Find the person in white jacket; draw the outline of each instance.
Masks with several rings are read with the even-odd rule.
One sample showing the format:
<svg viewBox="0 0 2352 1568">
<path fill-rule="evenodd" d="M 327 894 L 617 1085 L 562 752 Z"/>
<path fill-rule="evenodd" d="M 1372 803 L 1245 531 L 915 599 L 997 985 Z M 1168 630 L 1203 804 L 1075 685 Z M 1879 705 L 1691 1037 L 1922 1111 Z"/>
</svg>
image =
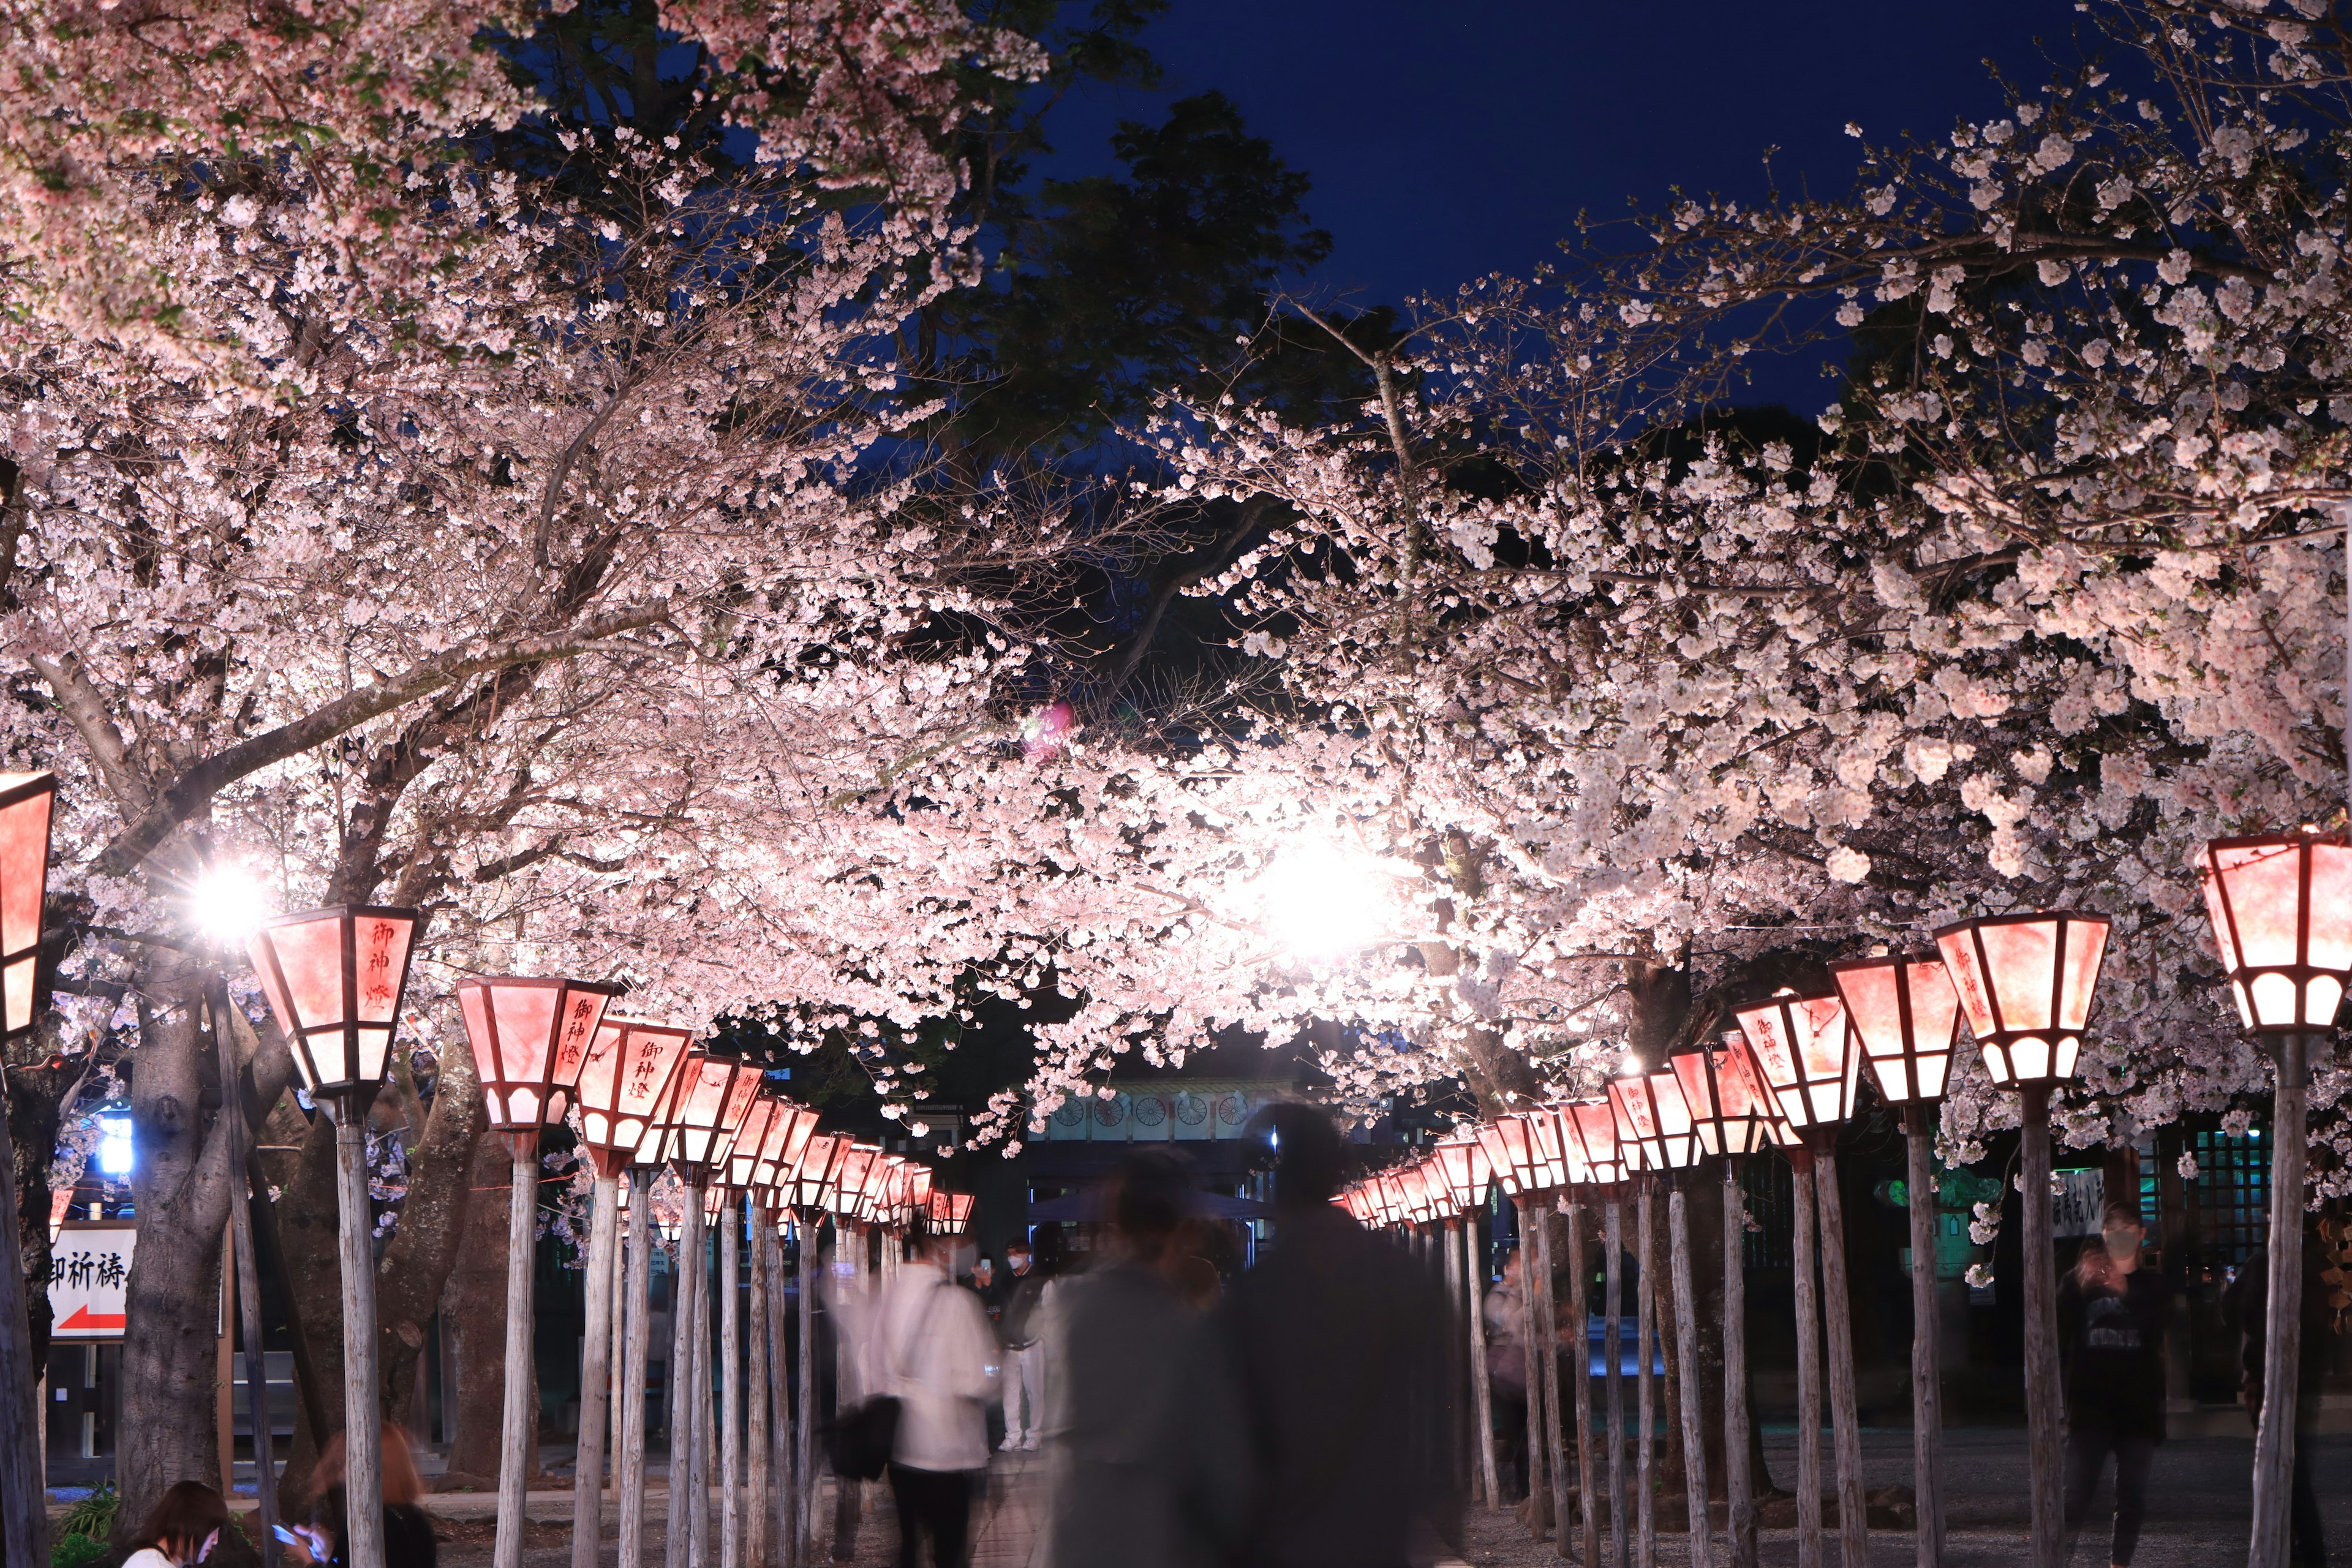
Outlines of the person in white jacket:
<svg viewBox="0 0 2352 1568">
<path fill-rule="evenodd" d="M 977 1295 L 954 1284 L 950 1270 L 952 1251 L 942 1239 L 919 1231 L 915 1259 L 886 1288 L 873 1313 L 862 1382 L 867 1391 L 898 1398 L 899 1408 L 889 1473 L 899 1528 L 898 1568 L 918 1568 L 921 1538 L 929 1537 L 935 1568 L 965 1568 L 969 1553 L 971 1505 L 989 1459 L 984 1405 L 994 1396 L 997 1342 Z"/>
</svg>

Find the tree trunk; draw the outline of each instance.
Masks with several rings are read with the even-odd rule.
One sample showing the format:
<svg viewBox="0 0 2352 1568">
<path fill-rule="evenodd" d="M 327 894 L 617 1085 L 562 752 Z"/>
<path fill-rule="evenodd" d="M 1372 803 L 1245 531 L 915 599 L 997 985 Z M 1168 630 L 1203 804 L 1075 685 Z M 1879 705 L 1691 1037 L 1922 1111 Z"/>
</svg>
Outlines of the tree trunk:
<svg viewBox="0 0 2352 1568">
<path fill-rule="evenodd" d="M 1654 1177 L 1645 1174 L 1636 1178 L 1637 1334 L 1635 1470 L 1636 1562 L 1645 1568 L 1655 1563 L 1655 1511 L 1654 1439 L 1657 1391 L 1654 1373 L 1658 1331 L 1657 1313 Z"/>
<path fill-rule="evenodd" d="M 1611 1188 L 1606 1208 L 1605 1244 L 1604 1342 L 1609 1474 L 1609 1510 L 1613 1563 L 1622 1566 L 1629 1563 L 1624 1407 L 1622 1369 L 1622 1184 Z"/>
<path fill-rule="evenodd" d="M 1820 1465 L 1821 1400 L 1819 1308 L 1816 1284 L 1814 1177 L 1811 1155 L 1801 1148 L 1788 1151 L 1794 1171 L 1792 1259 L 1795 1277 L 1798 1395 L 1797 1466 L 1798 1568 L 1822 1568 L 1822 1500 Z"/>
<path fill-rule="evenodd" d="M 1701 1432 L 1701 1381 L 1694 1375 L 1697 1358 L 1692 1261 L 1686 1197 L 1679 1184 L 1670 1193 L 1667 1218 L 1671 1258 L 1675 1326 L 1680 1372 L 1675 1379 L 1685 1464 L 1688 1568 L 1710 1568 L 1711 1559 L 1705 1443 Z"/>
<path fill-rule="evenodd" d="M 1843 1561 L 1868 1563 L 1869 1552 L 1853 1365 L 1850 1286 L 1846 1268 L 1840 1178 L 1833 1154 L 1825 1150 L 1816 1155 L 1815 1187 L 1819 1207 L 1824 1324 L 1827 1335 L 1827 1365 L 1837 1477 Z"/>
<path fill-rule="evenodd" d="M 1912 1360 L 1916 1568 L 1940 1568 L 1944 1549 L 1939 1350 L 1935 1297 L 1937 1258 L 1936 1197 L 1933 1189 L 1933 1131 L 1927 1118 L 1934 1108 L 1915 1102 L 1904 1106 L 1906 1138 L 1907 1205 L 1911 1244 L 1914 1327 Z"/>
<path fill-rule="evenodd" d="M 461 1229 L 463 1239 L 451 1279 L 452 1310 L 446 1321 L 457 1370 L 458 1425 L 448 1464 L 449 1475 L 485 1489 L 495 1483 L 500 1462 L 506 1351 L 508 1190 L 512 1168 L 506 1148 L 494 1139 L 478 1141 L 471 1163 L 471 1195 Z M 524 1455 L 535 1474 L 536 1419 Z M 535 1381 L 529 1408 L 536 1415 Z"/>
<path fill-rule="evenodd" d="M 1724 1333 L 1722 1394 L 1729 1568 L 1758 1568 L 1758 1544 L 1750 1423 L 1748 1401 L 1744 1275 L 1745 1205 L 1737 1161 L 1726 1160 L 1721 1208 L 1722 1300 Z"/>
<path fill-rule="evenodd" d="M 1566 1303 L 1572 1326 L 1571 1395 L 1579 1474 L 1579 1515 L 1581 1531 L 1582 1561 L 1589 1568 L 1597 1568 L 1600 1559 L 1600 1516 L 1596 1508 L 1596 1478 L 1592 1438 L 1588 1299 L 1591 1279 L 1584 1240 L 1589 1205 L 1573 1205 L 1566 1215 L 1570 1282 Z"/>
</svg>

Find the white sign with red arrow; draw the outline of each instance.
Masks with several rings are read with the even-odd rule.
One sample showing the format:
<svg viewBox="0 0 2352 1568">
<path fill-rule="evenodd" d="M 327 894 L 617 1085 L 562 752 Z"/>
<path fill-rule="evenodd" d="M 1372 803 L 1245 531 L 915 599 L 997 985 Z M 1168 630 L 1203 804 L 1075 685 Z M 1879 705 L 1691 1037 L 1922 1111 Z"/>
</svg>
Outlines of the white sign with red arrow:
<svg viewBox="0 0 2352 1568">
<path fill-rule="evenodd" d="M 52 1247 L 48 1297 L 53 1315 L 52 1338 L 80 1342 L 121 1340 L 127 1326 L 126 1286 L 135 1243 L 136 1227 L 129 1223 L 68 1222 L 61 1226 Z"/>
</svg>

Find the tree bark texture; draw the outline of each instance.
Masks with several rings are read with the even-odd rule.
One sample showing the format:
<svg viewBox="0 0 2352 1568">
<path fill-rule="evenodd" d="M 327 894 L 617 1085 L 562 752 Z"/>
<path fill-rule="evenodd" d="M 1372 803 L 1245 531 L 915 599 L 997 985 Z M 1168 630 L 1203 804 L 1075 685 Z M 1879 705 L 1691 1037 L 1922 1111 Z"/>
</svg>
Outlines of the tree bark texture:
<svg viewBox="0 0 2352 1568">
<path fill-rule="evenodd" d="M 1492 1394 L 1483 1318 L 1485 1282 L 1477 1232 L 1484 1212 L 1483 1205 L 1462 1221 L 1463 1271 L 1465 1287 L 1465 1326 L 1472 1382 L 1472 1418 L 1475 1427 L 1478 1473 L 1488 1508 L 1501 1507 L 1498 1474 L 1494 1439 Z"/>
<path fill-rule="evenodd" d="M 613 1272 L 618 1233 L 614 1179 L 600 1176 L 593 1185 L 588 1251 L 584 1272 L 584 1321 L 574 1487 L 573 1568 L 595 1568 L 600 1536 L 614 1295 Z"/>
<path fill-rule="evenodd" d="M 673 1342 L 669 1370 L 670 1394 L 667 1532 L 666 1539 L 665 1568 L 685 1568 L 691 1534 L 689 1506 L 692 1497 L 692 1465 L 699 1415 L 693 1393 L 696 1382 L 695 1283 L 700 1271 L 703 1193 L 699 1183 L 689 1183 L 685 1189 L 685 1205 L 671 1295 Z"/>
<path fill-rule="evenodd" d="M 795 1219 L 797 1354 L 795 1368 L 795 1403 L 793 1515 L 793 1557 L 790 1568 L 804 1568 L 814 1561 L 815 1498 L 818 1483 L 814 1442 L 818 1415 L 815 1360 L 817 1349 L 814 1318 L 817 1274 L 823 1263 L 819 1231 L 823 1217 L 809 1210 Z"/>
<path fill-rule="evenodd" d="M 751 1568 L 768 1568 L 771 1531 L 769 1526 L 773 1478 L 770 1437 L 770 1363 L 772 1215 L 755 1205 L 751 1216 L 746 1359 L 744 1380 L 745 1429 L 743 1443 L 748 1486 L 744 1507 L 744 1563 Z"/>
<path fill-rule="evenodd" d="M 376 1304 L 363 1100 L 354 1098 L 338 1107 L 337 1163 L 342 1208 L 341 1235 L 342 1303 L 347 1354 L 344 1367 L 346 1554 L 349 1568 L 384 1568 L 380 1414 L 383 1404 L 375 1354 Z"/>
<path fill-rule="evenodd" d="M 538 1184 L 537 1130 L 525 1133 L 510 1133 L 501 1140 L 510 1157 L 505 1323 L 498 1508 L 493 1568 L 520 1568 L 529 1479 L 537 1428 L 533 1379 L 533 1311 Z"/>
<path fill-rule="evenodd" d="M 1544 1435 L 1549 1426 L 1557 1425 L 1557 1415 L 1548 1414 L 1543 1400 L 1543 1383 L 1537 1360 L 1542 1342 L 1539 1327 L 1542 1317 L 1537 1293 L 1549 1288 L 1538 1281 L 1540 1252 L 1535 1231 L 1539 1213 L 1536 1199 L 1517 1197 L 1522 1286 L 1520 1310 L 1527 1413 L 1527 1445 L 1528 1523 L 1534 1539 L 1541 1540 L 1553 1523 L 1549 1466 L 1549 1443 Z"/>
<path fill-rule="evenodd" d="M 277 1568 L 281 1551 L 275 1531 L 279 1522 L 276 1472 L 272 1452 L 263 1320 L 249 1186 L 252 1141 L 246 1121 L 246 1075 L 238 1060 L 237 1034 L 230 1020 L 226 985 L 215 978 L 207 989 L 207 1008 L 221 1079 L 227 1089 L 222 1097 L 221 1131 L 227 1147 L 231 1198 L 229 1211 L 236 1301 L 241 1310 L 251 1438 L 255 1464 L 257 1533 L 265 1568 Z M 234 1495 L 233 1428 L 223 1433 L 221 1458 L 226 1494 Z"/>
<path fill-rule="evenodd" d="M 1846 1265 L 1840 1178 L 1834 1154 L 1825 1147 L 1815 1153 L 1815 1186 L 1820 1215 L 1820 1244 L 1828 1377 L 1839 1502 L 1843 1562 L 1868 1563 L 1868 1534 L 1854 1380 L 1850 1289 Z"/>
<path fill-rule="evenodd" d="M 1798 1557 L 1800 1568 L 1822 1568 L 1821 1387 L 1820 1359 L 1821 1330 L 1816 1282 L 1814 1176 L 1811 1156 L 1799 1148 L 1789 1151 L 1794 1172 L 1792 1260 L 1795 1279 L 1798 1391 L 1797 1461 Z"/>
<path fill-rule="evenodd" d="M 1596 1506 L 1597 1489 L 1592 1426 L 1588 1300 L 1590 1271 L 1584 1241 L 1587 1209 L 1581 1205 L 1571 1206 L 1566 1215 L 1570 1281 L 1567 1301 L 1572 1331 L 1570 1359 L 1574 1424 L 1579 1477 L 1579 1513 L 1582 1562 L 1591 1568 L 1599 1563 L 1601 1517 Z"/>
<path fill-rule="evenodd" d="M 1652 1568 L 1655 1562 L 1654 1399 L 1654 1371 L 1657 1342 L 1656 1285 L 1658 1271 L 1654 1243 L 1654 1177 L 1648 1174 L 1636 1178 L 1637 1269 L 1637 1405 L 1635 1469 L 1636 1506 L 1636 1563 L 1640 1568 Z"/>
<path fill-rule="evenodd" d="M 1458 1320 L 1465 1294 L 1461 1248 L 1456 1244 L 1459 1220 L 1440 1220 L 1433 1226 L 1432 1238 L 1440 1252 L 1444 1299 L 1448 1304 L 1445 1323 L 1448 1421 L 1448 1455 L 1457 1472 L 1454 1479 L 1459 1493 L 1484 1501 L 1482 1483 L 1475 1461 L 1475 1442 L 1467 1414 L 1471 1402 L 1468 1386 L 1470 1375 L 1465 1353 L 1468 1334 Z"/>
<path fill-rule="evenodd" d="M 1549 1201 L 1540 1199 L 1533 1205 L 1538 1252 L 1537 1301 L 1538 1305 L 1537 1341 L 1529 1346 L 1531 1384 L 1539 1375 L 1543 1387 L 1543 1435 L 1550 1477 L 1551 1513 L 1556 1555 L 1567 1557 L 1570 1510 L 1560 1416 L 1561 1394 Z"/>
<path fill-rule="evenodd" d="M 625 1275 L 625 1333 L 620 1384 L 622 1395 L 619 1455 L 614 1481 L 620 1514 L 616 1568 L 641 1568 L 645 1507 L 647 1401 L 645 1393 L 649 1373 L 651 1248 L 650 1189 L 655 1172 L 648 1166 L 632 1166 L 625 1175 L 631 1184 Z"/>
<path fill-rule="evenodd" d="M 33 1354 L 33 1325 L 27 1304 L 30 1293 L 20 1244 L 16 1163 L 8 1115 L 0 1115 L 0 1568 L 47 1568 L 49 1548 L 43 1447 L 40 1439 L 42 1372 Z M 46 1340 L 47 1302 L 45 1290 L 39 1296 Z M 5 1075 L 0 1075 L 0 1097 L 5 1097 Z M 38 1234 L 46 1241 L 46 1216 Z"/>
<path fill-rule="evenodd" d="M 1609 1457 L 1609 1513 L 1613 1563 L 1622 1567 L 1630 1562 L 1629 1520 L 1627 1516 L 1626 1435 L 1622 1356 L 1622 1203 L 1619 1188 L 1612 1188 L 1607 1204 L 1604 1302 L 1604 1345 Z"/>
<path fill-rule="evenodd" d="M 478 1485 L 495 1484 L 502 1462 L 507 1361 L 505 1331 L 509 1281 L 508 1256 L 509 1206 L 514 1166 L 505 1149 L 496 1139 L 478 1140 L 472 1163 L 473 1194 L 451 1279 L 454 1309 L 446 1321 L 457 1362 L 458 1398 L 457 1428 L 448 1464 L 449 1472 Z M 527 1468 L 536 1457 L 536 1426 L 524 1450 Z M 525 1407 L 535 1416 L 535 1395 Z"/>
<path fill-rule="evenodd" d="M 1731 1568 L 1758 1568 L 1757 1513 L 1751 1465 L 1745 1325 L 1744 1250 L 1746 1215 L 1738 1164 L 1727 1159 L 1723 1186 L 1723 1394 L 1728 1552 Z"/>
<path fill-rule="evenodd" d="M 1912 1354 L 1916 1568 L 1941 1568 L 1944 1542 L 1939 1352 L 1935 1296 L 1937 1244 L 1933 1170 L 1933 1135 L 1928 1107 L 1913 1102 L 1904 1107 L 1906 1139 L 1906 1190 L 1912 1258 L 1913 1339 Z"/>
<path fill-rule="evenodd" d="M 2055 1264 L 2050 1184 L 2052 1158 L 2048 1113 L 2050 1089 L 2032 1085 L 2021 1090 L 2021 1161 L 2023 1190 L 2021 1205 L 2025 1307 L 2025 1373 L 2029 1440 L 2032 1568 L 2063 1568 L 2061 1390 L 2055 1325 Z"/>
<path fill-rule="evenodd" d="M 1678 1380 L 1681 1429 L 1684 1435 L 1685 1479 L 1687 1516 L 1687 1560 L 1689 1568 L 1711 1568 L 1711 1541 L 1707 1507 L 1706 1458 L 1703 1435 L 1699 1381 L 1693 1373 L 1696 1360 L 1696 1315 L 1693 1287 L 1687 1210 L 1684 1193 L 1678 1185 L 1670 1193 L 1667 1215 L 1676 1333 L 1683 1372 Z"/>
<path fill-rule="evenodd" d="M 741 1307 L 738 1298 L 740 1284 L 740 1241 L 742 1226 L 740 1199 L 733 1197 L 724 1208 L 717 1230 L 720 1336 L 719 1345 L 721 1395 L 719 1411 L 720 1568 L 740 1568 L 742 1543 L 742 1406 L 743 1403 Z"/>
<path fill-rule="evenodd" d="M 2291 1542 L 2291 1480 L 2294 1452 L 2302 1319 L 2305 1173 L 2307 1157 L 2308 1079 L 2305 1037 L 2284 1037 L 2274 1062 L 2275 1074 L 2264 1331 L 2263 1379 L 2253 1473 L 2254 1516 L 2249 1552 L 2249 1568 L 2285 1568 Z"/>
</svg>

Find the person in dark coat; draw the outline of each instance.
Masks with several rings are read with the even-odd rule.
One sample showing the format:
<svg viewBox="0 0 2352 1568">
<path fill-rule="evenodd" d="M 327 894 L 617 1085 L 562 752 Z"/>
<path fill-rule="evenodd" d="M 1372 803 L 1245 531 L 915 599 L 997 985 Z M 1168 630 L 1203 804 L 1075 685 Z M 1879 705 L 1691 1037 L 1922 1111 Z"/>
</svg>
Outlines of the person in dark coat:
<svg viewBox="0 0 2352 1568">
<path fill-rule="evenodd" d="M 2157 1447 L 2165 1438 L 2164 1333 L 2170 1305 L 2171 1288 L 2158 1271 L 2141 1267 L 2144 1232 L 2135 1208 L 2116 1203 L 2105 1210 L 2102 1237 L 2085 1243 L 2076 1266 L 2061 1283 L 2058 1300 L 2059 1342 L 2065 1372 L 2069 1426 L 2065 1482 L 2065 1527 L 2070 1543 L 2085 1521 L 2090 1501 L 2110 1453 L 2116 1461 L 2116 1503 L 2109 1561 L 2117 1568 L 2130 1565 L 2145 1513 L 2147 1479 Z"/>
<path fill-rule="evenodd" d="M 1345 1147 L 1330 1118 L 1313 1107 L 1286 1103 L 1267 1115 L 1276 1157 L 1276 1238 L 1271 1253 L 1238 1280 L 1219 1310 L 1242 1387 L 1250 1451 L 1256 1468 L 1255 1498 L 1239 1561 L 1249 1568 L 1408 1568 L 1452 1552 L 1461 1541 L 1445 1392 L 1446 1305 L 1434 1282 L 1393 1243 L 1368 1232 L 1331 1201 L 1342 1175 Z"/>
<path fill-rule="evenodd" d="M 2319 1239 L 2307 1218 L 2302 1250 L 2303 1279 L 2300 1342 L 2297 1367 L 2295 1437 L 2290 1488 L 2290 1561 L 2298 1568 L 2326 1568 L 2327 1556 L 2312 1468 L 2324 1377 L 2335 1329 L 2335 1314 L 2327 1300 L 2332 1289 L 2322 1274 L 2328 1266 Z M 2244 1263 L 2224 1292 L 2221 1304 L 2223 1323 L 2242 1333 L 2242 1398 L 2258 1431 L 2263 1408 L 2269 1258 L 2266 1247 L 2258 1250 Z"/>
</svg>

